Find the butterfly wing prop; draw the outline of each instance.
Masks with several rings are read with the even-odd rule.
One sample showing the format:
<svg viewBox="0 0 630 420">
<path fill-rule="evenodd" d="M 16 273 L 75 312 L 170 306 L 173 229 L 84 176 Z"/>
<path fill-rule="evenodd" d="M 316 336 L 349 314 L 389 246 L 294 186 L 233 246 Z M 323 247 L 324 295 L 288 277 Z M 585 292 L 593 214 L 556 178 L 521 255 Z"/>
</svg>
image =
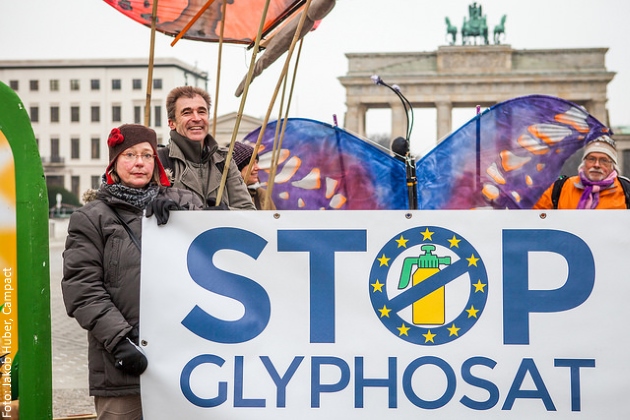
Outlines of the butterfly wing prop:
<svg viewBox="0 0 630 420">
<path fill-rule="evenodd" d="M 224 36 L 224 42 L 240 44 L 252 44 L 256 38 L 265 6 L 267 0 L 227 0 Z M 158 0 L 156 30 L 165 34 L 175 36 L 180 33 L 207 4 L 209 0 Z M 218 42 L 220 37 L 220 23 L 222 19 L 222 0 L 214 0 L 187 31 L 183 38 L 211 42 Z M 148 0 L 103 0 L 108 4 L 124 15 L 148 27 L 151 27 L 153 2 Z M 263 35 L 274 29 L 285 19 L 295 13 L 305 0 L 270 0 L 263 30 Z"/>
<path fill-rule="evenodd" d="M 529 209 L 559 175 L 564 162 L 587 142 L 610 130 L 576 104 L 556 97 L 540 95 L 531 95 L 512 99 L 493 106 L 473 119 L 453 133 L 417 162 L 416 171 L 418 182 L 418 209 L 468 209 L 484 207 Z"/>
<path fill-rule="evenodd" d="M 312 210 L 323 209 L 381 210 L 388 209 L 407 209 L 407 195 L 404 164 L 393 158 L 386 152 L 337 127 L 324 123 L 307 119 L 291 118 L 287 120 L 274 183 L 272 197 L 277 208 L 283 210 L 306 209 Z M 262 183 L 268 182 L 270 164 L 277 121 L 268 123 L 258 152 L 260 169 L 259 176 Z M 247 135 L 244 141 L 252 145 L 256 143 L 260 128 Z"/>
</svg>

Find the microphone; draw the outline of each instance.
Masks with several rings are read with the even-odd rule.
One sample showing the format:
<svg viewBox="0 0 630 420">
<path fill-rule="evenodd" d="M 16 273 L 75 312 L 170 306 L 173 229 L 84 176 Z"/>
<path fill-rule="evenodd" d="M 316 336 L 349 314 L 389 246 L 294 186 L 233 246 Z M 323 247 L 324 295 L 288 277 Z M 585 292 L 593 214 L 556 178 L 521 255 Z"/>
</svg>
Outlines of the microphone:
<svg viewBox="0 0 630 420">
<path fill-rule="evenodd" d="M 392 142 L 390 148 L 393 153 L 395 158 L 404 162 L 407 155 L 409 151 L 409 144 L 407 140 L 403 137 L 396 137 Z"/>
<path fill-rule="evenodd" d="M 375 85 L 383 84 L 383 82 L 379 75 L 374 75 L 370 77 L 374 83 Z"/>
</svg>

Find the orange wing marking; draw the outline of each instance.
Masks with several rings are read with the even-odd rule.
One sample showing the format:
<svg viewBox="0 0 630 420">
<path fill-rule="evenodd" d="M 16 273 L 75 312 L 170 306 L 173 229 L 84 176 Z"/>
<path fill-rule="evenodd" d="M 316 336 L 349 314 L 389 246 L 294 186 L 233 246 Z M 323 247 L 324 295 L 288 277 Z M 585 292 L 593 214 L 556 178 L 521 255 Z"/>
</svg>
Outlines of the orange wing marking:
<svg viewBox="0 0 630 420">
<path fill-rule="evenodd" d="M 589 127 L 586 121 L 588 114 L 584 111 L 578 108 L 572 107 L 567 111 L 563 114 L 558 114 L 555 116 L 555 120 L 561 123 L 571 126 L 579 132 L 584 133 L 588 133 Z"/>
<path fill-rule="evenodd" d="M 292 182 L 291 185 L 295 186 L 295 187 L 304 189 L 308 190 L 312 190 L 319 189 L 321 185 L 320 171 L 319 168 L 314 168 L 310 173 L 300 180 Z"/>
<path fill-rule="evenodd" d="M 545 154 L 549 152 L 549 147 L 544 144 L 530 134 L 528 133 L 522 135 L 518 138 L 517 143 L 522 147 L 531 153 L 537 155 L 541 155 Z"/>
<path fill-rule="evenodd" d="M 506 184 L 506 180 L 505 179 L 498 169 L 496 163 L 492 163 L 490 167 L 487 168 L 486 172 L 497 184 L 501 184 L 502 185 Z"/>
<path fill-rule="evenodd" d="M 528 127 L 528 131 L 534 136 L 539 138 L 549 145 L 552 146 L 560 142 L 573 133 L 569 128 L 562 126 L 550 124 L 537 124 Z"/>
<path fill-rule="evenodd" d="M 295 174 L 301 166 L 301 159 L 293 155 L 286 163 L 283 167 L 281 171 L 276 175 L 275 179 L 275 183 L 284 183 L 289 181 Z"/>
<path fill-rule="evenodd" d="M 339 209 L 346 203 L 347 199 L 344 195 L 340 194 L 335 194 L 332 198 L 329 204 L 331 208 L 335 209 Z"/>
<path fill-rule="evenodd" d="M 495 185 L 489 184 L 484 184 L 484 186 L 482 190 L 482 194 L 489 200 L 491 201 L 499 197 L 500 193 L 499 189 Z"/>
<path fill-rule="evenodd" d="M 326 178 L 326 191 L 325 198 L 330 199 L 333 195 L 337 187 L 338 183 L 338 181 L 334 179 L 327 177 Z"/>
<path fill-rule="evenodd" d="M 519 169 L 530 161 L 532 157 L 520 157 L 508 150 L 504 150 L 500 152 L 502 167 L 504 171 L 508 172 Z"/>
</svg>

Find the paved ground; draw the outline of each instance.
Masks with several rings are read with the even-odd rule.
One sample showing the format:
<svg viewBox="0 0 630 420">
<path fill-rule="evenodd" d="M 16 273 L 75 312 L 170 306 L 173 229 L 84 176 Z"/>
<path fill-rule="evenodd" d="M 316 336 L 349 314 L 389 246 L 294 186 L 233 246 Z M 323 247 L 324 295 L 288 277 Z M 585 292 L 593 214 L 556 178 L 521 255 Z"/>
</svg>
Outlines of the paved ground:
<svg viewBox="0 0 630 420">
<path fill-rule="evenodd" d="M 54 219 L 52 223 L 50 234 L 50 281 L 52 338 L 53 398 L 53 415 L 55 419 L 79 415 L 94 414 L 93 398 L 88 395 L 87 364 L 87 340 L 85 332 L 74 319 L 67 316 L 62 300 L 60 282 L 62 275 L 62 255 L 67 228 L 67 219 L 63 220 Z"/>
</svg>

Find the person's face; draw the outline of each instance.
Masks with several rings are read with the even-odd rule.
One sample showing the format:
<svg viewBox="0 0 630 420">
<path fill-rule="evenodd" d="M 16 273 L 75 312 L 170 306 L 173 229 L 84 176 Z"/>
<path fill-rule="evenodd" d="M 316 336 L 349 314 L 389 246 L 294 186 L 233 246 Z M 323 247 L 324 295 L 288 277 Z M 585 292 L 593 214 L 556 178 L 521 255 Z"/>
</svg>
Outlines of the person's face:
<svg viewBox="0 0 630 420">
<path fill-rule="evenodd" d="M 154 152 L 149 142 L 143 142 L 128 148 L 118 155 L 116 162 L 116 171 L 123 185 L 134 188 L 142 188 L 148 185 L 153 176 L 155 161 Z"/>
<path fill-rule="evenodd" d="M 241 171 L 241 175 L 245 181 L 246 185 L 250 185 L 254 184 L 259 181 L 258 177 L 258 174 L 259 170 L 258 161 L 256 160 L 252 166 L 252 170 L 248 179 L 245 179 L 246 174 L 248 167 L 249 166 L 245 166 Z"/>
<path fill-rule="evenodd" d="M 592 181 L 600 181 L 607 178 L 613 170 L 613 162 L 606 154 L 598 152 L 591 152 L 585 157 L 583 170 L 587 178 Z"/>
<path fill-rule="evenodd" d="M 179 97 L 175 103 L 175 116 L 174 120 L 169 119 L 168 123 L 171 130 L 175 130 L 181 135 L 193 141 L 203 141 L 208 133 L 209 127 L 209 111 L 205 101 L 200 95 L 196 95 L 192 98 L 184 97 Z"/>
</svg>

